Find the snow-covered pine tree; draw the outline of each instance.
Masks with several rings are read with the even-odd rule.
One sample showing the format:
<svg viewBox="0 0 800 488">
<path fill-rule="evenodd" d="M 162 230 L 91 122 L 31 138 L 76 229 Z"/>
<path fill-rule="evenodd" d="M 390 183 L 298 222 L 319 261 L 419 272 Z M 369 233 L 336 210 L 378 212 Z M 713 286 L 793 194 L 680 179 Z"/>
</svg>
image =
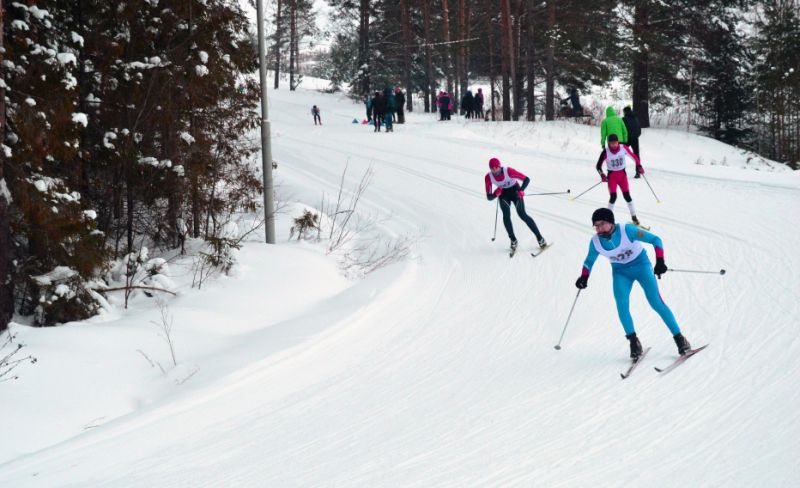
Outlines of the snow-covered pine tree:
<svg viewBox="0 0 800 488">
<path fill-rule="evenodd" d="M 5 115 L 8 124 L 4 140 L 4 178 L 12 199 L 9 210 L 15 262 L 12 285 L 21 312 L 35 314 L 36 324 L 45 325 L 87 317 L 99 307 L 90 281 L 105 259 L 102 235 L 96 231 L 92 204 L 78 191 L 84 171 L 77 156 L 81 148 L 80 132 L 87 126 L 87 115 L 78 111 L 77 64 L 76 53 L 82 40 L 67 27 L 65 5 L 49 5 L 49 9 L 13 2 L 4 2 L 6 30 L 3 77 L 7 100 Z"/>
<path fill-rule="evenodd" d="M 778 161 L 786 162 L 795 168 L 800 167 L 800 6 L 796 0 L 768 0 L 763 2 L 756 23 L 757 32 L 752 46 L 756 62 L 754 68 L 756 96 L 756 108 L 752 123 L 757 131 L 756 145 L 758 152 Z"/>
<path fill-rule="evenodd" d="M 752 61 L 744 43 L 743 35 L 737 30 L 737 25 L 741 20 L 741 11 L 733 5 L 711 3 L 706 6 L 705 10 L 693 16 L 694 26 L 690 26 L 690 40 L 684 65 L 688 64 L 689 100 L 693 105 L 696 98 L 696 111 L 700 117 L 694 122 L 702 131 L 714 138 L 733 145 L 747 144 L 751 131 L 745 122 L 752 102 L 752 87 L 750 81 Z"/>
</svg>

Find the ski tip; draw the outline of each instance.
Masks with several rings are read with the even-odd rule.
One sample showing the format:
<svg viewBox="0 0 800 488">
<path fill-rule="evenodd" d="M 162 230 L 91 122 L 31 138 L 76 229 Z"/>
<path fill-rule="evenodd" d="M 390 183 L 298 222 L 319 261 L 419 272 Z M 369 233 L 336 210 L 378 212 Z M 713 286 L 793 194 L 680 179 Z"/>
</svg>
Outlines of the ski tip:
<svg viewBox="0 0 800 488">
<path fill-rule="evenodd" d="M 654 367 L 655 371 L 659 372 L 660 373 L 664 371 L 664 370 L 658 367 Z"/>
</svg>

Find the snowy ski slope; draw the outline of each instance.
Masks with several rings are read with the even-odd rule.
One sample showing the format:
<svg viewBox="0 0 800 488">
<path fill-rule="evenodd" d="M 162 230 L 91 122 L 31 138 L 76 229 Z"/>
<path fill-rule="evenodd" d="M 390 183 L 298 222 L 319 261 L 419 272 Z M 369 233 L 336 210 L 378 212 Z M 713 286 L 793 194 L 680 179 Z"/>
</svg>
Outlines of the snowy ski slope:
<svg viewBox="0 0 800 488">
<path fill-rule="evenodd" d="M 201 292 L 186 290 L 173 304 L 185 356 L 201 372 L 179 388 L 136 377 L 146 364 L 132 352 L 146 325 L 131 315 L 47 331 L 21 329 L 33 353 L 61 354 L 59 366 L 36 365 L 17 384 L 0 386 L 0 412 L 14 434 L 3 441 L 29 442 L 25 450 L 1 449 L 0 486 L 29 487 L 218 487 L 223 486 L 282 487 L 648 486 L 800 487 L 800 308 L 799 304 L 800 174 L 754 159 L 711 139 L 678 131 L 647 129 L 641 140 L 643 163 L 660 205 L 642 180 L 630 180 L 639 218 L 663 239 L 668 267 L 727 271 L 727 275 L 667 273 L 658 285 L 692 344 L 712 346 L 662 378 L 652 368 L 667 365 L 677 354 L 669 332 L 635 286 L 630 300 L 639 338 L 653 349 L 629 380 L 618 377 L 627 365 L 628 347 L 614 307 L 609 264 L 601 257 L 577 304 L 560 351 L 553 350 L 576 293 L 575 285 L 592 233 L 590 214 L 608 199 L 603 185 L 573 202 L 566 196 L 529 196 L 526 207 L 554 248 L 535 260 L 526 252 L 537 248 L 533 236 L 513 217 L 521 249 L 511 261 L 501 222 L 496 243 L 491 241 L 496 207 L 482 192 L 488 159 L 494 157 L 532 177 L 528 193 L 571 190 L 573 196 L 598 181 L 594 166 L 599 149 L 599 129 L 560 121 L 528 123 L 438 122 L 431 115 L 414 113 L 390 135 L 350 121 L 364 118 L 363 108 L 335 94 L 271 91 L 275 175 L 284 196 L 317 207 L 323 192 L 334 195 L 346 163 L 350 185 L 371 165 L 376 172 L 361 209 L 387 218 L 380 229 L 387 235 L 415 235 L 413 257 L 353 283 L 343 283 L 314 246 L 286 242 L 286 227 L 276 249 L 253 242 L 240 255 L 241 271 Z M 107 354 L 82 362 L 51 344 L 56 333 L 62 346 L 78 339 L 99 345 L 81 355 Z M 66 427 L 55 436 L 35 431 L 38 423 L 77 425 L 103 413 L 108 417 L 95 428 Z M 81 386 L 77 400 L 42 391 L 57 381 Z M 275 320 L 269 318 L 281 301 L 289 296 L 290 312 Z M 310 105 L 320 105 L 324 127 L 313 127 Z M 618 221 L 630 221 L 621 197 L 616 212 Z M 135 395 L 149 400 L 129 405 Z M 117 370 L 92 377 L 111 365 Z"/>
</svg>

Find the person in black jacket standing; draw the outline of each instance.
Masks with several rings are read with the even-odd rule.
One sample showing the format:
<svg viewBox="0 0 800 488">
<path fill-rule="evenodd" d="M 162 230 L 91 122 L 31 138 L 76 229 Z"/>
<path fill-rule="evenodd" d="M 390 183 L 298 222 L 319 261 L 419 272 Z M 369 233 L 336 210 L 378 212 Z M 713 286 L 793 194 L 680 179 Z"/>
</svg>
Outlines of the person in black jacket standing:
<svg viewBox="0 0 800 488">
<path fill-rule="evenodd" d="M 404 110 L 406 101 L 405 96 L 399 86 L 395 88 L 395 97 L 397 117 L 397 124 L 404 124 Z"/>
<path fill-rule="evenodd" d="M 623 121 L 628 133 L 628 139 L 627 143 L 631 148 L 636 156 L 640 158 L 639 144 L 638 140 L 641 134 L 641 127 L 639 122 L 629 105 L 623 108 Z M 640 174 L 637 172 L 634 178 L 640 178 Z"/>
<path fill-rule="evenodd" d="M 375 92 L 374 96 L 372 99 L 373 114 L 374 132 L 380 132 L 380 127 L 383 122 L 386 109 L 386 100 L 381 92 Z"/>
</svg>

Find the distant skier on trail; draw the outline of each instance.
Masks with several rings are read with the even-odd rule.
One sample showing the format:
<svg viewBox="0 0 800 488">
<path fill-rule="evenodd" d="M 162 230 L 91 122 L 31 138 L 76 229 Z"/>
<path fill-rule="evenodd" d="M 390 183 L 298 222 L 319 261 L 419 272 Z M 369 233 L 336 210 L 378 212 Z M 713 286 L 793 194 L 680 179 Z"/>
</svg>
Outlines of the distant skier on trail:
<svg viewBox="0 0 800 488">
<path fill-rule="evenodd" d="M 315 126 L 319 121 L 319 125 L 322 125 L 321 121 L 320 110 L 316 105 L 315 105 L 314 104 L 311 110 L 311 114 L 313 115 Z"/>
<path fill-rule="evenodd" d="M 499 197 L 500 199 L 498 203 L 503 213 L 503 222 L 509 237 L 512 254 L 516 250 L 518 242 L 513 229 L 510 214 L 510 209 L 513 202 L 518 215 L 527 225 L 536 237 L 540 248 L 546 247 L 547 243 L 533 219 L 526 213 L 524 203 L 524 191 L 530 182 L 530 178 L 518 171 L 510 167 L 503 167 L 499 159 L 491 158 L 489 162 L 490 171 L 485 175 L 485 186 L 487 199 L 491 201 Z M 519 181 L 523 181 L 521 187 Z M 493 190 L 493 185 L 497 187 Z"/>
<path fill-rule="evenodd" d="M 626 171 L 626 160 L 630 159 L 635 162 L 637 175 L 644 174 L 644 170 L 638 157 L 631 150 L 629 146 L 619 143 L 618 138 L 616 134 L 609 134 L 606 147 L 601 154 L 601 156 L 597 163 L 596 168 L 603 182 L 607 182 L 610 196 L 609 199 L 608 209 L 613 211 L 617 196 L 617 189 L 618 185 L 622 189 L 623 195 L 629 209 L 633 223 L 640 226 L 641 224 L 637 217 L 629 188 L 629 183 Z M 608 176 L 603 172 L 602 166 L 605 161 L 608 169 Z"/>
<path fill-rule="evenodd" d="M 630 345 L 630 357 L 636 361 L 643 353 L 642 345 L 637 337 L 629 307 L 629 299 L 634 280 L 638 281 L 644 292 L 649 304 L 660 316 L 672 334 L 680 355 L 685 355 L 692 347 L 682 334 L 679 326 L 672 312 L 662 299 L 658 289 L 656 278 L 667 272 L 662 242 L 660 238 L 631 224 L 616 224 L 613 212 L 606 208 L 599 208 L 592 215 L 592 220 L 596 233 L 589 245 L 588 254 L 583 264 L 582 271 L 574 286 L 584 290 L 588 285 L 588 279 L 592 268 L 598 256 L 602 254 L 611 261 L 613 289 L 614 296 L 619 317 Z M 651 270 L 651 263 L 643 247 L 641 241 L 655 246 L 656 264 Z"/>
</svg>

